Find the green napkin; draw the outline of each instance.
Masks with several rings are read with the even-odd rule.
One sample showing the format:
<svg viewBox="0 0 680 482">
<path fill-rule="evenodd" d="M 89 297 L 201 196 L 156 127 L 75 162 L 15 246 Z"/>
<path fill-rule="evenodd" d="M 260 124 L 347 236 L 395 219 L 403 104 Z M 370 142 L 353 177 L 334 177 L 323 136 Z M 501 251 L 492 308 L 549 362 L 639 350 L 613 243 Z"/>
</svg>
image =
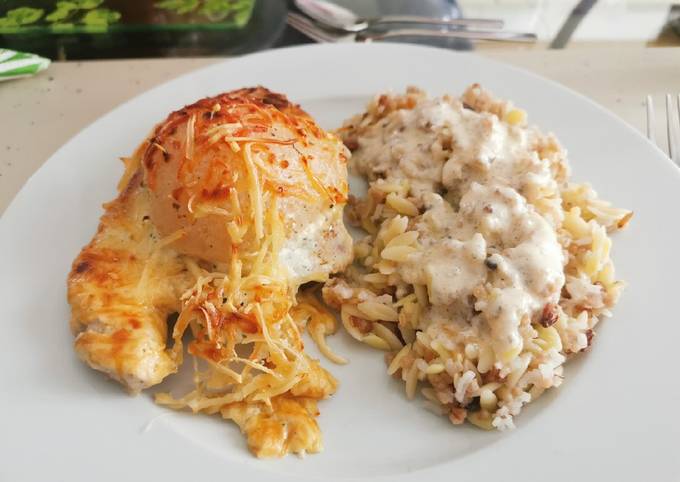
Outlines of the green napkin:
<svg viewBox="0 0 680 482">
<path fill-rule="evenodd" d="M 24 53 L 6 49 L 0 49 L 0 81 L 24 77 L 31 76 L 47 68 L 50 64 L 50 60 L 33 54 Z"/>
</svg>

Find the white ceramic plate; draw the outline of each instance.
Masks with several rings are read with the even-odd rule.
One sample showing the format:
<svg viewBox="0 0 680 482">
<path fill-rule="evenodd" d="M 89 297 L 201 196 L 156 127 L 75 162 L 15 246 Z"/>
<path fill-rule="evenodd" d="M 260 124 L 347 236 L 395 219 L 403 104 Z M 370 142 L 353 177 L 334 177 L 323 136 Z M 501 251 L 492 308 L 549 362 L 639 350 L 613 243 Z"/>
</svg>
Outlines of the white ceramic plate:
<svg viewBox="0 0 680 482">
<path fill-rule="evenodd" d="M 383 44 L 316 46 L 274 51 L 219 63 L 153 89 L 101 118 L 62 147 L 27 183 L 0 221 L 0 295 L 2 302 L 0 365 L 0 481 L 82 481 L 159 480 L 165 482 L 195 480 L 301 480 L 388 477 L 392 480 L 577 480 L 640 480 L 653 474 L 656 480 L 679 480 L 680 394 L 676 353 L 680 337 L 677 311 L 680 233 L 676 212 L 680 202 L 680 174 L 667 158 L 631 128 L 580 95 L 531 74 L 467 54 L 413 46 Z M 325 363 L 342 383 L 336 396 L 320 405 L 325 448 L 323 454 L 264 461 L 252 457 L 234 425 L 216 418 L 171 412 L 154 405 L 148 393 L 132 399 L 114 384 L 78 361 L 72 350 L 64 281 L 73 258 L 95 231 L 103 202 L 112 198 L 122 167 L 118 157 L 130 154 L 155 123 L 185 103 L 234 88 L 263 84 L 301 103 L 325 128 L 332 128 L 362 107 L 373 94 L 414 84 L 436 93 L 461 93 L 468 84 L 477 81 L 529 111 L 530 121 L 556 133 L 569 151 L 575 180 L 589 180 L 604 198 L 636 212 L 629 229 L 615 236 L 613 253 L 619 276 L 630 283 L 613 315 L 600 326 L 594 349 L 569 365 L 565 384 L 528 407 L 517 421 L 518 429 L 507 433 L 487 433 L 468 427 L 454 427 L 403 397 L 401 385 L 386 376 L 382 355 L 339 335 L 330 340 L 338 352 L 348 355 L 352 362 L 344 368 Z"/>
</svg>

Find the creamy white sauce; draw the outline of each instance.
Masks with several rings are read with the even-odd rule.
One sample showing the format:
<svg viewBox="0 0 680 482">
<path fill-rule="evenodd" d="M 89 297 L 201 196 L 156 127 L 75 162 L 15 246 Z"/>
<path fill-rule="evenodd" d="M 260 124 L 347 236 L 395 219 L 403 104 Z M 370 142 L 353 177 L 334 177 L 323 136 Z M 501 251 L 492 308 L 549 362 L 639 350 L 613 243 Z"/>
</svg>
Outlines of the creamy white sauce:
<svg viewBox="0 0 680 482">
<path fill-rule="evenodd" d="M 457 100 L 424 99 L 413 109 L 394 112 L 361 134 L 352 160 L 356 168 L 371 179 L 382 177 L 408 179 L 411 185 L 411 195 L 424 211 L 412 220 L 412 226 L 419 234 L 418 241 L 422 249 L 398 267 L 399 273 L 407 283 L 426 285 L 431 306 L 421 319 L 421 329 L 434 322 L 473 324 L 485 331 L 498 357 L 502 359 L 509 353 L 522 348 L 520 325 L 538 317 L 547 303 L 557 303 L 564 283 L 564 255 L 553 226 L 560 215 L 557 208 L 554 215 L 539 215 L 531 202 L 558 187 L 547 162 L 542 160 L 532 147 L 536 133 L 532 129 L 510 126 L 489 113 L 479 113 L 466 109 Z"/>
<path fill-rule="evenodd" d="M 291 209 L 288 205 L 283 205 L 281 210 L 285 213 L 289 227 L 285 240 L 279 252 L 278 261 L 287 270 L 289 278 L 294 283 L 298 284 L 313 280 L 322 281 L 331 271 L 340 269 L 351 260 L 351 245 L 345 242 L 346 236 L 341 225 L 342 214 L 341 207 L 336 206 L 321 213 L 316 210 L 309 212 L 305 208 Z"/>
<path fill-rule="evenodd" d="M 303 226 L 299 226 L 286 240 L 279 252 L 279 261 L 288 271 L 289 277 L 294 279 L 303 278 L 317 270 L 320 262 L 318 254 L 319 235 L 324 228 L 325 217 L 319 216 L 315 221 Z"/>
</svg>

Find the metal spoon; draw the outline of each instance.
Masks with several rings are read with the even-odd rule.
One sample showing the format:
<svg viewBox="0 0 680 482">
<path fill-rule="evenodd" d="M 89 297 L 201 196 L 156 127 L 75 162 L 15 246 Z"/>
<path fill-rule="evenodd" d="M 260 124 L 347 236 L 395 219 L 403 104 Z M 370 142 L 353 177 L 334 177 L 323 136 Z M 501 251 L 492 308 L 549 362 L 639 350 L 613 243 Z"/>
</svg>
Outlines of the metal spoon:
<svg viewBox="0 0 680 482">
<path fill-rule="evenodd" d="M 408 15 L 388 15 L 372 18 L 361 18 L 351 11 L 343 7 L 325 0 L 295 0 L 295 5 L 304 13 L 325 27 L 350 33 L 356 33 L 364 31 L 377 24 L 394 23 L 410 23 L 435 25 L 475 27 L 494 29 L 501 29 L 504 24 L 502 20 L 490 19 L 442 19 L 438 18 Z"/>
</svg>

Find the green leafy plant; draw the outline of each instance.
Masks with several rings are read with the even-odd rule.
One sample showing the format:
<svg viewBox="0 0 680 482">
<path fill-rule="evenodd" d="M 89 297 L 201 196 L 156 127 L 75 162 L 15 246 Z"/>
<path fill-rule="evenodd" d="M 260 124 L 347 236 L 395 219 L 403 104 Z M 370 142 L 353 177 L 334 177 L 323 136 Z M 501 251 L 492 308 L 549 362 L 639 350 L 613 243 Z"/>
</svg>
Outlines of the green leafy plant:
<svg viewBox="0 0 680 482">
<path fill-rule="evenodd" d="M 156 8 L 171 11 L 179 15 L 197 12 L 212 21 L 221 21 L 228 17 L 234 20 L 236 24 L 241 25 L 245 24 L 249 18 L 251 9 L 253 4 L 253 0 L 160 0 L 154 4 Z"/>
<path fill-rule="evenodd" d="M 58 23 L 55 23 L 50 26 L 50 28 L 53 32 L 58 33 L 65 33 L 72 32 L 75 30 L 76 26 L 74 23 L 62 22 Z"/>
<path fill-rule="evenodd" d="M 253 0 L 236 0 L 235 5 L 235 9 L 234 20 L 237 25 L 245 25 L 248 21 L 250 17 L 253 4 Z"/>
<path fill-rule="evenodd" d="M 94 10 L 88 11 L 81 20 L 82 23 L 89 26 L 108 26 L 109 24 L 117 22 L 121 18 L 121 13 L 105 8 L 100 8 Z"/>
<path fill-rule="evenodd" d="M 155 3 L 155 7 L 162 9 L 172 11 L 178 14 L 184 14 L 192 12 L 198 8 L 199 4 L 199 0 L 162 0 Z"/>
<path fill-rule="evenodd" d="M 77 3 L 70 1 L 60 1 L 56 3 L 56 9 L 45 17 L 45 21 L 52 23 L 56 22 L 60 22 L 66 19 L 73 11 L 78 9 Z"/>
<path fill-rule="evenodd" d="M 106 31 L 109 25 L 118 22 L 122 16 L 119 12 L 106 8 L 99 8 L 104 2 L 104 0 L 66 0 L 56 2 L 55 10 L 48 14 L 44 19 L 51 24 L 50 29 L 55 32 L 65 32 L 72 31 L 80 25 L 85 31 L 92 32 L 99 32 Z"/>
<path fill-rule="evenodd" d="M 44 10 L 35 8 L 27 7 L 22 7 L 11 10 L 7 12 L 7 17 L 16 21 L 18 25 L 26 25 L 34 23 L 38 21 L 44 14 Z"/>
<path fill-rule="evenodd" d="M 230 0 L 205 0 L 203 5 L 201 8 L 201 13 L 209 17 L 217 17 L 222 16 L 227 14 L 231 11 L 234 2 Z"/>
<path fill-rule="evenodd" d="M 42 18 L 45 10 L 28 7 L 20 7 L 7 11 L 5 16 L 0 18 L 0 28 L 10 28 L 33 24 Z"/>
<path fill-rule="evenodd" d="M 73 0 L 73 2 L 76 6 L 76 8 L 81 9 L 93 9 L 98 7 L 104 3 L 104 0 Z"/>
<path fill-rule="evenodd" d="M 47 27 L 54 32 L 62 33 L 75 31 L 98 32 L 106 31 L 109 26 L 120 21 L 122 16 L 120 12 L 104 7 L 105 0 L 58 0 L 53 3 L 54 7 L 45 9 L 25 6 L 6 11 L 5 15 L 0 17 L 0 33 L 11 33 L 20 32 L 26 29 L 33 30 L 37 27 Z M 154 6 L 159 9 L 172 12 L 177 15 L 198 14 L 213 22 L 218 22 L 226 20 L 240 26 L 245 25 L 250 17 L 251 12 L 255 0 L 155 0 Z M 4 0 L 0 0 L 1 7 Z"/>
</svg>

